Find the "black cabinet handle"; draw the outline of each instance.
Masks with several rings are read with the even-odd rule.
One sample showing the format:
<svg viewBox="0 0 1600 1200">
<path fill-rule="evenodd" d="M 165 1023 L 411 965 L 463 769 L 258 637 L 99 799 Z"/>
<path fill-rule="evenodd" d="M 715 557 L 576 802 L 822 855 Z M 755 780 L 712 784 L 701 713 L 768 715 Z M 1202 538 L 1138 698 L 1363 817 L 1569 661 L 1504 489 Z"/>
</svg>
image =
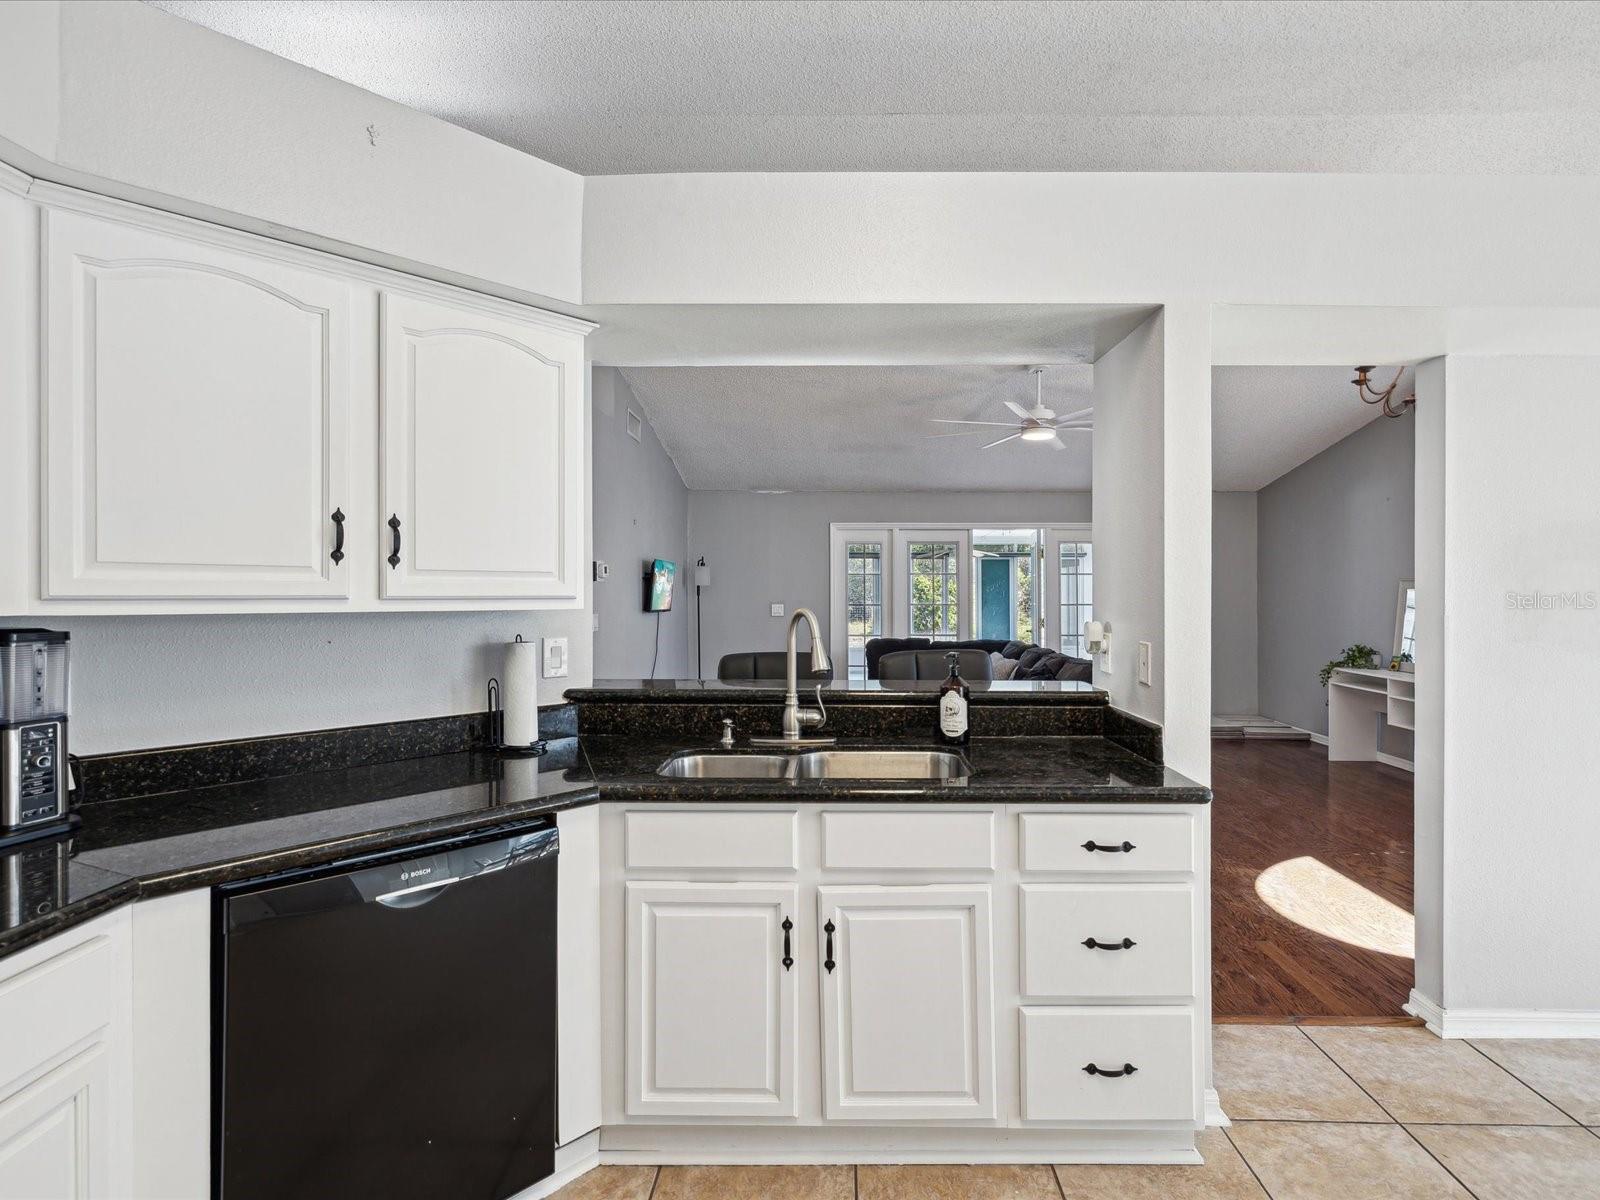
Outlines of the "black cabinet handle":
<svg viewBox="0 0 1600 1200">
<path fill-rule="evenodd" d="M 392 532 L 392 552 L 387 556 L 387 560 L 392 569 L 397 567 L 400 561 L 401 539 L 401 523 L 396 513 L 392 514 L 387 523 Z"/>
<path fill-rule="evenodd" d="M 1091 1062 L 1084 1067 L 1083 1071 L 1093 1076 L 1099 1076 L 1109 1078 L 1115 1078 L 1129 1076 L 1136 1072 L 1137 1068 L 1132 1063 L 1126 1063 L 1119 1069 L 1110 1069 L 1102 1068 Z"/>
<path fill-rule="evenodd" d="M 346 518 L 341 509 L 336 508 L 330 518 L 334 525 L 335 537 L 335 543 L 330 555 L 331 561 L 337 565 L 346 557 L 343 549 L 345 538 L 344 522 Z"/>
<path fill-rule="evenodd" d="M 1116 942 L 1100 942 L 1091 936 L 1081 943 L 1087 948 L 1094 950 L 1114 951 L 1131 949 L 1137 944 L 1134 940 L 1126 937 Z"/>
<path fill-rule="evenodd" d="M 786 971 L 791 969 L 794 962 L 791 951 L 791 932 L 793 928 L 793 921 L 786 917 L 783 921 L 781 927 L 783 931 L 783 950 L 782 965 Z"/>
<path fill-rule="evenodd" d="M 1083 843 L 1083 848 L 1088 852 L 1126 853 L 1136 849 L 1136 845 L 1124 840 L 1120 845 L 1110 844 L 1105 845 L 1099 844 L 1091 839 Z"/>
<path fill-rule="evenodd" d="M 835 968 L 833 936 L 837 929 L 831 919 L 823 926 L 826 937 L 824 968 L 828 973 L 832 973 Z"/>
</svg>

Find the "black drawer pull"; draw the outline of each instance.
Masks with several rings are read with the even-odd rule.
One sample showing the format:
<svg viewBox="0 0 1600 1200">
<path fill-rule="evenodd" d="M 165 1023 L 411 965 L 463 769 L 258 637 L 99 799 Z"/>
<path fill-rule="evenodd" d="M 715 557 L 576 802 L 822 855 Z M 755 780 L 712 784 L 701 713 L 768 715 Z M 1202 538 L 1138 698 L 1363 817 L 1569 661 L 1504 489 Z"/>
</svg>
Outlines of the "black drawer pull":
<svg viewBox="0 0 1600 1200">
<path fill-rule="evenodd" d="M 827 973 L 832 973 L 836 966 L 834 955 L 834 947 L 833 936 L 836 931 L 834 923 L 830 920 L 824 926 L 826 941 L 824 966 Z"/>
<path fill-rule="evenodd" d="M 1132 842 L 1124 841 L 1119 845 L 1110 844 L 1102 846 L 1091 839 L 1083 843 L 1083 848 L 1088 852 L 1122 853 L 1130 852 L 1137 848 Z"/>
<path fill-rule="evenodd" d="M 346 557 L 343 549 L 345 538 L 344 523 L 346 519 L 341 509 L 336 508 L 330 518 L 334 526 L 335 534 L 335 544 L 330 553 L 330 560 L 337 565 Z"/>
<path fill-rule="evenodd" d="M 1084 1072 L 1094 1076 L 1099 1076 L 1109 1078 L 1114 1078 L 1130 1076 L 1138 1070 L 1132 1063 L 1126 1063 L 1119 1069 L 1108 1069 L 1100 1067 L 1092 1062 L 1083 1067 Z"/>
<path fill-rule="evenodd" d="M 785 916 L 781 926 L 783 933 L 783 954 L 781 962 L 786 971 L 792 968 L 794 962 L 791 951 L 791 932 L 793 928 L 793 921 Z"/>
<path fill-rule="evenodd" d="M 1116 942 L 1100 942 L 1091 936 L 1081 943 L 1087 948 L 1094 950 L 1114 951 L 1131 949 L 1137 944 L 1134 940 L 1126 937 Z"/>
<path fill-rule="evenodd" d="M 387 556 L 387 560 L 392 569 L 397 568 L 400 562 L 401 540 L 401 523 L 396 513 L 392 514 L 387 523 L 392 532 L 392 552 Z"/>
</svg>

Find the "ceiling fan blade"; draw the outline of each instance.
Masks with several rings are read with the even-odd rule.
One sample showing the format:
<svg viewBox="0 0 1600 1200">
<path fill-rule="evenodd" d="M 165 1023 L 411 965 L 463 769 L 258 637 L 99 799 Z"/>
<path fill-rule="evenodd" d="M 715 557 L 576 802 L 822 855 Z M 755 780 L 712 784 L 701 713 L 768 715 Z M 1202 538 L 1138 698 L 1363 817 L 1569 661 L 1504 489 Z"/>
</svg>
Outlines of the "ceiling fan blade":
<svg viewBox="0 0 1600 1200">
<path fill-rule="evenodd" d="M 1009 428 L 1015 428 L 1015 422 L 1000 422 L 942 419 L 934 418 L 933 423 L 940 423 L 979 426 L 987 426 Z"/>
<path fill-rule="evenodd" d="M 1048 444 L 1052 445 L 1056 450 L 1064 450 L 1067 448 L 1065 444 L 1058 436 L 1051 438 Z"/>
<path fill-rule="evenodd" d="M 958 431 L 920 435 L 922 440 L 930 440 L 935 439 L 971 436 L 980 432 L 977 430 L 962 430 Z"/>
<path fill-rule="evenodd" d="M 1019 417 L 1025 419 L 1030 418 L 1033 414 L 1026 408 L 1012 400 L 1004 400 L 1005 406 Z"/>
<path fill-rule="evenodd" d="M 981 446 L 980 449 L 988 449 L 1021 437 L 1019 433 L 1012 434 Z"/>
<path fill-rule="evenodd" d="M 1078 422 L 1074 423 L 1061 423 L 1051 427 L 1057 431 L 1082 432 L 1092 432 L 1094 425 L 1084 422 Z"/>
<path fill-rule="evenodd" d="M 1064 415 L 1059 418 L 1060 423 L 1070 422 L 1092 414 L 1094 410 L 1093 405 Z"/>
</svg>

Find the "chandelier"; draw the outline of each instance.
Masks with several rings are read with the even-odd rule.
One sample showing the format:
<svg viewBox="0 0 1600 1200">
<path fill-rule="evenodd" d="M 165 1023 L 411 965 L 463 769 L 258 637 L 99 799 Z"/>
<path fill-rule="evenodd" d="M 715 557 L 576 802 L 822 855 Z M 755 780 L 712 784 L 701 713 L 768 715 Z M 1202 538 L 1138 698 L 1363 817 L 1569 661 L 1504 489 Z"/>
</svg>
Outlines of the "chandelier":
<svg viewBox="0 0 1600 1200">
<path fill-rule="evenodd" d="M 1392 418 L 1403 416 L 1407 409 L 1415 405 L 1416 399 L 1414 388 L 1411 395 L 1397 401 L 1393 399 L 1405 367 L 1400 368 L 1387 388 L 1380 391 L 1369 383 L 1369 374 L 1374 368 L 1371 364 L 1355 367 L 1356 375 L 1351 382 L 1356 386 L 1363 402 L 1370 405 L 1379 405 L 1384 416 Z"/>
</svg>

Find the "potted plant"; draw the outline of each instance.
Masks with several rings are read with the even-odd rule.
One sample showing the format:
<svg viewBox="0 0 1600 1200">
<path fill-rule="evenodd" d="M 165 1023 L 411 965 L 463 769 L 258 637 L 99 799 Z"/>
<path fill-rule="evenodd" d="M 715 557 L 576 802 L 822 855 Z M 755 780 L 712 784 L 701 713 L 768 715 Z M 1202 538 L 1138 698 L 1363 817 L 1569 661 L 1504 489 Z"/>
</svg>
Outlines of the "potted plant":
<svg viewBox="0 0 1600 1200">
<path fill-rule="evenodd" d="M 1341 657 L 1326 664 L 1319 670 L 1319 680 L 1322 686 L 1327 686 L 1335 670 L 1342 668 L 1371 669 L 1375 666 L 1379 653 L 1375 648 L 1359 643 L 1347 647 Z"/>
</svg>

